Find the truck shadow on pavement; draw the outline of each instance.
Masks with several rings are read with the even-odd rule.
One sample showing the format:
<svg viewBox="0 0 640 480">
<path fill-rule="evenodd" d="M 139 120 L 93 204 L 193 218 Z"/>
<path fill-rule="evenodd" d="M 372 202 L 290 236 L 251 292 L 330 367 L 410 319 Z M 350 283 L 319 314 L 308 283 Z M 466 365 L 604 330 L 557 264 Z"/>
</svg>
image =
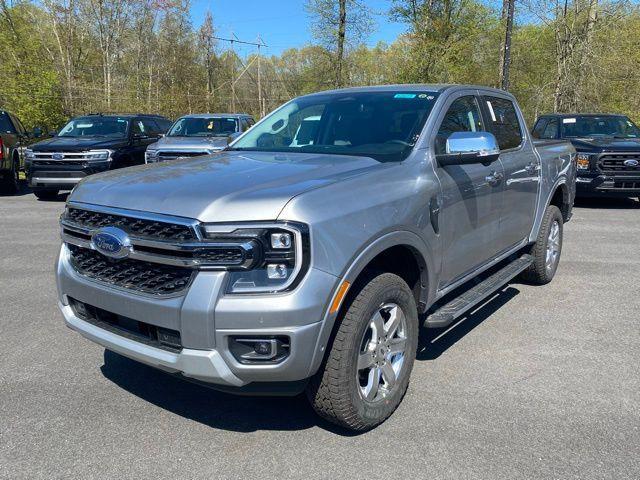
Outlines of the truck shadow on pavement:
<svg viewBox="0 0 640 480">
<path fill-rule="evenodd" d="M 291 397 L 253 397 L 228 394 L 186 381 L 132 360 L 105 349 L 104 364 L 101 368 L 103 375 L 118 386 L 143 400 L 182 417 L 198 422 L 213 428 L 246 433 L 261 430 L 305 430 L 316 426 L 342 436 L 355 436 L 360 433 L 348 431 L 323 420 L 317 416 L 303 395 Z M 417 361 L 434 360 L 438 357 L 519 293 L 516 288 L 508 286 L 500 290 L 479 308 L 463 318 L 454 328 L 428 330 L 422 329 L 417 356 Z"/>
<path fill-rule="evenodd" d="M 600 209 L 640 209 L 640 201 L 630 198 L 590 198 L 576 198 L 575 203 L 575 207 L 581 208 Z"/>
</svg>

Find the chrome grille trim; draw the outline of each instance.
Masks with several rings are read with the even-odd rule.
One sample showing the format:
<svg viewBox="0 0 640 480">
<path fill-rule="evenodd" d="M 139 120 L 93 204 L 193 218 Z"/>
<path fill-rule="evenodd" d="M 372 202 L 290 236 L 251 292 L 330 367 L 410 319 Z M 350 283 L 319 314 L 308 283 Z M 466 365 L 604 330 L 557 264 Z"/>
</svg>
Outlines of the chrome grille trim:
<svg viewBox="0 0 640 480">
<path fill-rule="evenodd" d="M 105 149 L 95 149 L 91 151 L 79 152 L 51 151 L 52 152 L 33 151 L 30 158 L 34 161 L 43 160 L 59 163 L 83 161 L 89 161 L 94 162 L 101 161 L 105 162 L 109 160 L 97 160 L 91 156 L 98 151 L 108 151 Z M 64 158 L 58 159 L 53 157 L 61 154 Z"/>
<path fill-rule="evenodd" d="M 212 242 L 203 240 L 199 222 L 178 217 L 173 217 L 105 207 L 99 207 L 70 202 L 67 208 L 82 210 L 90 213 L 95 212 L 136 220 L 145 220 L 188 227 L 195 238 L 185 241 L 178 241 L 156 240 L 146 237 L 141 237 L 127 231 L 133 248 L 127 257 L 131 259 L 173 266 L 207 270 L 250 269 L 256 260 L 256 250 L 252 241 L 232 242 Z M 94 232 L 100 229 L 103 225 L 95 227 L 79 224 L 69 220 L 63 215 L 60 220 L 62 229 L 61 234 L 62 240 L 66 243 L 87 249 L 95 250 L 90 238 Z M 217 261 L 211 255 L 217 251 L 226 251 L 229 261 Z M 116 222 L 112 226 L 119 226 Z M 237 252 L 231 253 L 232 249 Z"/>
</svg>

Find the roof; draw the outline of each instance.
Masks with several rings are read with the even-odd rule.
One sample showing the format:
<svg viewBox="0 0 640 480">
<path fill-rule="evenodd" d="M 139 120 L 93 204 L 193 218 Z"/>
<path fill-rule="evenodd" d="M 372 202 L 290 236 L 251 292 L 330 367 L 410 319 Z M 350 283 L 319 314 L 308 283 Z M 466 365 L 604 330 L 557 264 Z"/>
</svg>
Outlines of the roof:
<svg viewBox="0 0 640 480">
<path fill-rule="evenodd" d="M 125 117 L 127 118 L 138 117 L 161 118 L 166 119 L 166 117 L 158 114 L 136 113 L 88 113 L 86 114 L 78 115 L 73 118 L 84 117 L 96 116 L 111 117 Z"/>
<path fill-rule="evenodd" d="M 609 116 L 628 117 L 624 114 L 612 113 L 550 113 L 548 114 L 543 114 L 538 118 L 547 117 L 579 117 L 577 116 L 586 117 L 594 117 Z"/>
<path fill-rule="evenodd" d="M 438 84 L 393 84 L 389 85 L 363 86 L 329 90 L 318 92 L 310 95 L 323 94 L 328 94 L 341 92 L 345 93 L 354 92 L 374 92 L 378 91 L 387 92 L 411 92 L 420 91 L 441 93 L 446 90 L 457 89 L 479 89 L 485 91 L 491 91 L 502 94 L 510 95 L 509 92 L 502 90 L 490 87 L 478 85 L 439 84 Z"/>
<path fill-rule="evenodd" d="M 186 114 L 179 118 L 219 118 L 217 117 L 224 118 L 250 118 L 251 115 L 243 113 L 201 113 L 197 114 Z"/>
</svg>

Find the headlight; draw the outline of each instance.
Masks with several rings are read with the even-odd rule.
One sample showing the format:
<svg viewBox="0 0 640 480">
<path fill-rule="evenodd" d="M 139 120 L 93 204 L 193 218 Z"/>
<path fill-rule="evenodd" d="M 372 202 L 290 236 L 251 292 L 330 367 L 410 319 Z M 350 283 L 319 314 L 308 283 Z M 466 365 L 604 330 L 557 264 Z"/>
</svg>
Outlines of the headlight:
<svg viewBox="0 0 640 480">
<path fill-rule="evenodd" d="M 576 161 L 577 169 L 580 170 L 589 170 L 590 168 L 590 161 L 592 157 L 593 156 L 589 154 L 579 153 L 576 157 Z"/>
<path fill-rule="evenodd" d="M 158 154 L 158 150 L 151 150 L 147 149 L 145 152 L 145 162 L 148 163 L 152 163 L 157 161 Z"/>
<path fill-rule="evenodd" d="M 111 160 L 111 156 L 113 152 L 112 150 L 91 150 L 84 155 L 89 162 L 94 161 L 107 161 Z"/>
<path fill-rule="evenodd" d="M 288 290 L 294 287 L 304 275 L 308 267 L 310 252 L 308 228 L 302 224 L 289 222 L 272 224 L 222 225 L 211 224 L 203 226 L 206 240 L 212 240 L 218 243 L 241 243 L 252 246 L 251 262 L 243 264 L 242 268 L 229 268 L 229 281 L 227 287 L 227 293 L 272 293 Z"/>
<path fill-rule="evenodd" d="M 28 160 L 33 160 L 34 156 L 33 150 L 31 149 L 26 149 L 25 152 L 25 159 Z"/>
</svg>

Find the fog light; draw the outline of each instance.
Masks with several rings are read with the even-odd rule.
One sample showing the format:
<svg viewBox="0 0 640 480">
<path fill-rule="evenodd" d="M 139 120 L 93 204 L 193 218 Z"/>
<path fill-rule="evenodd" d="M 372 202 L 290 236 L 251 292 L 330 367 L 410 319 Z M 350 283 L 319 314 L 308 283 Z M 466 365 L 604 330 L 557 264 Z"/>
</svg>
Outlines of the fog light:
<svg viewBox="0 0 640 480">
<path fill-rule="evenodd" d="M 272 248 L 277 249 L 286 249 L 290 248 L 292 243 L 292 239 L 291 234 L 287 233 L 271 233 L 271 244 Z"/>
<path fill-rule="evenodd" d="M 576 163 L 578 171 L 579 170 L 589 170 L 590 168 L 590 155 L 586 154 L 578 154 L 576 158 Z"/>
<path fill-rule="evenodd" d="M 272 352 L 272 346 L 271 342 L 267 341 L 258 341 L 254 343 L 254 350 L 256 354 L 263 356 L 267 356 L 271 354 Z"/>
<path fill-rule="evenodd" d="M 284 264 L 267 264 L 267 274 L 268 278 L 273 279 L 282 279 L 287 278 L 288 272 L 287 266 Z"/>
</svg>

